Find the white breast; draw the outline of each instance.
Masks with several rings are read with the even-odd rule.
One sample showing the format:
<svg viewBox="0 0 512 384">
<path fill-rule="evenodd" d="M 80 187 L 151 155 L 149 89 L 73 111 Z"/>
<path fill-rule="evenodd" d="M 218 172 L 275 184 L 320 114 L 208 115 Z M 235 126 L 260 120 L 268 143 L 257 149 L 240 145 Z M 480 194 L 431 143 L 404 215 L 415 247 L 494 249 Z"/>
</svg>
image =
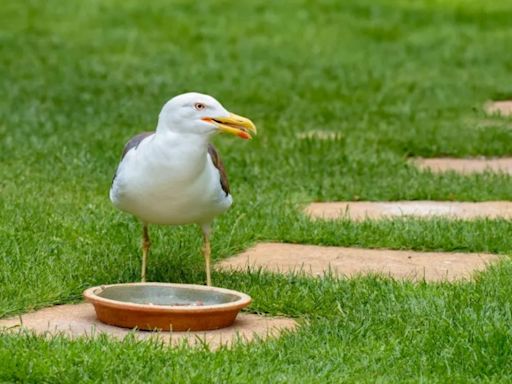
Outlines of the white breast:
<svg viewBox="0 0 512 384">
<path fill-rule="evenodd" d="M 233 199 L 222 190 L 219 171 L 214 165 L 207 151 L 207 143 L 192 135 L 185 137 L 178 135 L 160 135 L 156 134 L 143 140 L 137 147 L 130 150 L 123 159 L 119 167 L 110 192 L 111 201 L 120 209 L 135 215 L 146 223 L 165 224 L 188 224 L 192 223 L 207 224 L 230 207 Z"/>
</svg>

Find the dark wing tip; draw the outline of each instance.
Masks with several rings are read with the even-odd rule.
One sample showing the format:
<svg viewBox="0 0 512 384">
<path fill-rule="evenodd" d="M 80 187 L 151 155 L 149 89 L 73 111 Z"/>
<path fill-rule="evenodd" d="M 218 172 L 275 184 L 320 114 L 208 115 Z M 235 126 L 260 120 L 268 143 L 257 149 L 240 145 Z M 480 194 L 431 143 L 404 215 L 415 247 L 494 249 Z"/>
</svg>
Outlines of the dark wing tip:
<svg viewBox="0 0 512 384">
<path fill-rule="evenodd" d="M 227 196 L 229 195 L 230 191 L 230 189 L 226 171 L 222 161 L 218 153 L 215 148 L 212 144 L 208 144 L 208 152 L 210 156 L 215 167 L 219 170 L 220 176 L 220 183 L 222 188 L 226 195 Z"/>
</svg>

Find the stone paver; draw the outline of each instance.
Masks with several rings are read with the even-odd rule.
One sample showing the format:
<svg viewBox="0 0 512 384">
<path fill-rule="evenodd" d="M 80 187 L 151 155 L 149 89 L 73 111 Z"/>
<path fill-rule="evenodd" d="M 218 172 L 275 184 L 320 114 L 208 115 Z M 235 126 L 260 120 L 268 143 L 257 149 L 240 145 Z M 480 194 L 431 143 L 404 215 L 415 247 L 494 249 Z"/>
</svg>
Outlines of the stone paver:
<svg viewBox="0 0 512 384">
<path fill-rule="evenodd" d="M 352 220 L 379 219 L 394 217 L 410 216 L 417 217 L 442 217 L 450 219 L 464 219 L 489 218 L 493 219 L 498 218 L 504 218 L 508 219 L 512 218 L 512 202 L 506 201 L 476 202 L 416 201 L 397 201 L 395 202 L 323 202 L 313 203 L 306 207 L 305 213 L 313 218 L 326 219 L 332 219 L 347 218 Z"/>
<path fill-rule="evenodd" d="M 429 170 L 437 173 L 451 171 L 463 174 L 480 173 L 488 171 L 492 172 L 512 174 L 512 158 L 472 158 L 468 159 L 454 158 L 417 158 L 410 161 L 420 169 Z"/>
<path fill-rule="evenodd" d="M 486 104 L 484 108 L 486 113 L 491 114 L 498 114 L 502 116 L 512 116 L 512 100 L 502 100 L 500 101 L 494 101 L 486 103 Z"/>
<path fill-rule="evenodd" d="M 192 346 L 205 342 L 214 349 L 222 345 L 229 345 L 238 339 L 248 342 L 256 338 L 261 339 L 268 337 L 276 337 L 285 330 L 294 330 L 298 324 L 292 319 L 281 317 L 268 317 L 251 314 L 239 314 L 233 326 L 217 330 L 198 332 L 152 332 L 131 330 L 104 324 L 97 320 L 93 306 L 88 303 L 71 305 L 60 305 L 21 315 L 22 325 L 19 316 L 7 319 L 0 319 L 0 331 L 15 332 L 22 327 L 40 334 L 56 334 L 61 333 L 71 338 L 84 336 L 93 337 L 105 333 L 120 340 L 133 332 L 136 338 L 142 340 L 156 338 L 166 343 L 174 345 L 185 342 Z"/>
<path fill-rule="evenodd" d="M 469 278 L 474 271 L 481 271 L 490 263 L 497 261 L 499 256 L 491 254 L 461 253 L 425 252 L 334 247 L 307 245 L 271 243 L 261 243 L 238 255 L 218 263 L 216 267 L 221 270 L 233 270 L 262 269 L 268 271 L 278 273 L 303 272 L 313 276 L 321 276 L 328 271 L 338 276 L 345 276 L 349 277 L 362 274 L 377 273 L 400 279 L 436 281 L 450 281 Z"/>
</svg>

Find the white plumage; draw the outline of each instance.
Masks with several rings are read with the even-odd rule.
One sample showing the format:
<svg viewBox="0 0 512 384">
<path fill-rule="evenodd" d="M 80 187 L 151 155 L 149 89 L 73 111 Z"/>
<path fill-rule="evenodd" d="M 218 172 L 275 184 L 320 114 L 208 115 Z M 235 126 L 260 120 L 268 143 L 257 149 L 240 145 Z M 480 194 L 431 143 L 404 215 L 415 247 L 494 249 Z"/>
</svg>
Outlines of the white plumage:
<svg viewBox="0 0 512 384">
<path fill-rule="evenodd" d="M 179 225 L 196 223 L 202 227 L 205 242 L 204 250 L 207 278 L 207 284 L 210 285 L 210 255 L 209 236 L 211 223 L 215 217 L 224 212 L 231 206 L 232 202 L 226 175 L 221 160 L 214 148 L 209 142 L 212 135 L 219 132 L 230 133 L 246 139 L 252 138 L 248 132 L 256 132 L 255 126 L 249 119 L 230 113 L 216 100 L 210 96 L 196 93 L 188 93 L 174 97 L 165 104 L 160 114 L 156 131 L 137 135 L 128 142 L 123 152 L 123 157 L 117 169 L 110 191 L 110 198 L 116 207 L 138 217 L 143 223 L 143 247 L 142 280 L 145 280 L 146 259 L 150 246 L 147 224 Z"/>
<path fill-rule="evenodd" d="M 169 132 L 161 133 L 146 137 L 138 145 L 127 152 L 119 167 L 111 189 L 110 197 L 115 206 L 122 210 L 133 214 L 146 223 L 175 225 L 196 223 L 202 225 L 209 224 L 215 217 L 228 209 L 232 202 L 231 195 L 223 191 L 220 182 L 220 172 L 214 165 L 212 159 L 207 150 L 208 142 L 206 137 L 189 137 Z"/>
</svg>

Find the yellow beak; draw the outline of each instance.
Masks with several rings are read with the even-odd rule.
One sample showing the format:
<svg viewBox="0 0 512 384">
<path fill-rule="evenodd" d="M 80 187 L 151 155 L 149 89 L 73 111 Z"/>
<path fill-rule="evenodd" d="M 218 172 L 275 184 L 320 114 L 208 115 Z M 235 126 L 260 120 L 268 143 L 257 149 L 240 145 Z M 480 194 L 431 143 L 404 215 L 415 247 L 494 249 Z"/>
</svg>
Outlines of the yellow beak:
<svg viewBox="0 0 512 384">
<path fill-rule="evenodd" d="M 244 139 L 251 139 L 252 137 L 250 133 L 257 134 L 257 129 L 253 122 L 247 118 L 231 113 L 228 117 L 210 118 L 203 118 L 203 120 L 209 122 L 213 124 L 217 127 L 220 132 L 231 134 L 240 137 Z"/>
</svg>

